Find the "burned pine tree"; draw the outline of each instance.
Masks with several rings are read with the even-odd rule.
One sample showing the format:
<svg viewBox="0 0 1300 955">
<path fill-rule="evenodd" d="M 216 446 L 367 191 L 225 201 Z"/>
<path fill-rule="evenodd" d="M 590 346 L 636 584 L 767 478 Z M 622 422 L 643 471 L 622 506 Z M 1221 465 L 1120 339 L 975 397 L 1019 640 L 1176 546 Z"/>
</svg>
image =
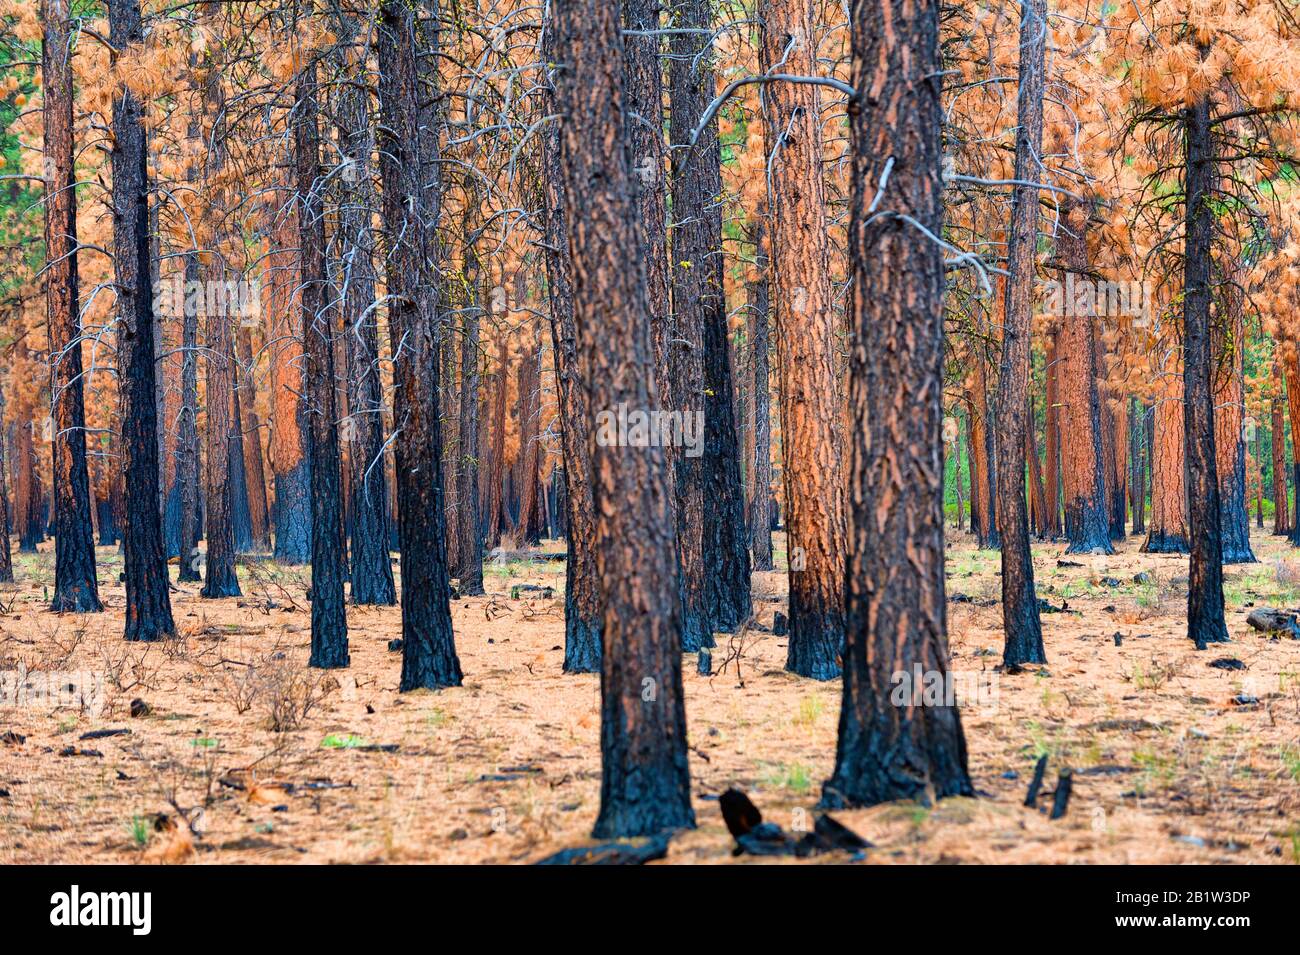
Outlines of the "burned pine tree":
<svg viewBox="0 0 1300 955">
<path fill-rule="evenodd" d="M 209 300 L 205 316 L 205 492 L 204 520 L 206 544 L 202 598 L 221 598 L 241 595 L 235 562 L 236 557 L 233 518 L 234 494 L 232 467 L 232 445 L 237 439 L 238 424 L 234 418 L 234 378 L 231 318 L 223 301 L 215 306 Z M 214 245 L 218 246 L 200 266 L 200 276 L 209 288 L 225 288 L 231 268 L 222 249 L 229 228 L 225 220 L 227 200 L 222 187 L 214 183 L 226 160 L 227 136 L 221 74 L 214 60 L 205 63 L 201 102 L 204 114 L 212 119 L 212 132 L 205 150 L 204 185 L 214 193 L 209 198 L 210 211 L 218 220 L 211 224 Z"/>
<path fill-rule="evenodd" d="M 317 98 L 317 64 L 305 53 L 307 59 L 297 76 L 293 128 L 300 240 L 301 280 L 300 294 L 306 360 L 306 412 L 308 420 L 312 530 L 311 652 L 308 665 L 321 668 L 347 667 L 350 662 L 344 594 L 347 554 L 344 534 L 336 404 L 334 316 L 339 312 L 331 301 L 326 266 L 325 225 L 320 167 L 320 139 Z"/>
<path fill-rule="evenodd" d="M 1184 442 L 1188 468 L 1190 553 L 1188 604 L 1188 636 L 1199 650 L 1211 643 L 1228 642 L 1223 587 L 1223 554 L 1220 499 L 1215 447 L 1213 369 L 1210 322 L 1211 282 L 1211 257 L 1216 215 L 1209 204 L 1213 201 L 1215 173 L 1214 141 L 1209 96 L 1204 93 L 1185 109 L 1182 119 L 1184 143 L 1184 251 L 1183 256 Z"/>
<path fill-rule="evenodd" d="M 634 168 L 651 170 L 644 185 L 632 180 L 640 196 L 635 227 L 640 235 L 654 334 L 667 337 L 667 353 L 655 357 L 668 360 L 670 384 L 659 395 L 664 407 L 680 414 L 682 422 L 703 422 L 705 452 L 675 446 L 668 452 L 676 477 L 675 520 L 681 600 L 682 650 L 689 653 L 716 645 L 708 598 L 707 471 L 714 457 L 706 451 L 710 436 L 706 398 L 706 327 L 721 304 L 721 231 L 713 213 L 722 187 L 716 123 L 704 128 L 694 149 L 690 140 L 716 90 L 710 38 L 705 35 L 711 27 L 711 0 L 687 0 L 673 9 L 676 31 L 669 36 L 671 199 L 671 324 L 661 332 L 664 289 L 660 289 L 657 274 L 664 251 L 657 218 L 664 203 L 654 192 L 659 184 L 661 158 L 658 127 L 649 130 L 638 119 L 656 108 L 650 94 L 659 92 L 658 36 L 630 36 L 625 53 L 629 147 Z M 629 28 L 658 30 L 658 4 L 639 0 L 629 4 Z"/>
<path fill-rule="evenodd" d="M 840 676 L 839 658 L 844 638 L 844 568 L 847 535 L 843 479 L 841 390 L 838 371 L 841 318 L 833 307 L 825 192 L 822 175 L 823 147 L 820 95 L 816 86 L 777 82 L 763 88 L 765 134 L 769 151 L 769 205 L 772 226 L 771 283 L 777 344 L 789 591 L 789 636 L 786 669 L 801 676 L 827 681 Z M 811 0 L 767 0 L 761 7 L 763 22 L 760 61 L 764 73 L 817 74 L 815 10 Z"/>
<path fill-rule="evenodd" d="M 1045 0 L 1025 0 L 1021 12 L 1018 108 L 1014 172 L 1015 186 L 1008 240 L 1008 276 L 1006 283 L 1003 346 L 997 401 L 1000 428 L 998 472 L 1003 478 L 997 488 L 1000 521 L 1004 642 L 1003 667 L 1012 672 L 1026 663 L 1046 663 L 1030 542 L 1024 479 L 1027 441 L 1033 420 L 1028 416 L 1034 288 L 1036 283 L 1035 251 L 1038 240 L 1039 189 L 1031 184 L 1040 173 L 1043 122 L 1044 59 L 1048 26 Z"/>
<path fill-rule="evenodd" d="M 564 673 L 601 673 L 602 615 L 596 565 L 595 515 L 591 479 L 591 451 L 588 440 L 592 412 L 579 370 L 566 216 L 561 193 L 562 170 L 558 127 L 553 124 L 544 134 L 542 168 L 546 263 L 563 466 L 566 551 Z M 548 62 L 555 62 L 553 22 L 544 24 L 543 48 Z M 548 76 L 547 88 L 547 112 L 554 112 L 554 89 Z"/>
<path fill-rule="evenodd" d="M 44 145 L 48 177 L 44 207 L 47 267 L 45 278 L 50 371 L 52 466 L 52 502 L 55 543 L 55 577 L 50 609 L 57 612 L 97 612 L 103 609 L 98 593 L 86 447 L 82 337 L 78 271 L 73 119 L 73 79 L 70 0 L 43 0 L 41 14 L 43 29 L 42 54 Z"/>
<path fill-rule="evenodd" d="M 371 157 L 374 146 L 368 92 L 352 78 L 363 70 L 365 51 L 351 48 L 362 40 L 355 16 L 339 13 L 335 18 L 344 46 L 338 53 L 339 66 L 347 74 L 337 93 L 337 129 L 343 164 L 335 241 L 340 246 L 335 283 L 339 294 L 347 371 L 347 426 L 344 436 L 348 441 L 351 546 L 350 553 L 350 597 L 353 604 L 395 605 L 396 591 L 389 551 L 388 481 L 384 458 L 384 407 L 379 352 L 377 310 L 373 308 L 376 280 L 371 212 L 374 198 Z"/>
<path fill-rule="evenodd" d="M 955 704 L 920 705 L 892 700 L 895 673 L 912 671 L 914 664 L 942 681 L 948 670 L 944 569 L 942 460 L 943 252 L 933 238 L 942 232 L 939 0 L 854 0 L 850 17 L 853 99 L 850 107 L 853 171 L 849 252 L 852 276 L 850 384 L 849 553 L 843 696 L 834 773 L 824 786 L 822 801 L 826 806 L 869 805 L 885 801 L 973 794 L 961 721 Z M 885 163 L 891 164 L 887 191 L 881 193 Z"/>
<path fill-rule="evenodd" d="M 124 574 L 126 595 L 125 634 L 127 641 L 152 641 L 172 635 L 175 631 L 171 609 L 159 493 L 153 299 L 150 264 L 148 168 L 142 102 L 124 83 L 114 90 L 111 152 L 114 260 L 117 303 L 117 346 L 122 446 L 121 468 L 125 492 L 123 523 Z M 118 53 L 144 40 L 139 0 L 109 0 L 108 13 L 111 45 Z"/>
<path fill-rule="evenodd" d="M 601 809 L 593 832 L 596 837 L 640 836 L 693 825 L 681 667 L 681 626 L 670 500 L 672 473 L 661 447 L 621 447 L 598 443 L 590 432 L 583 437 L 591 447 L 597 571 L 603 605 Z M 590 394 L 592 412 L 627 407 L 656 410 L 651 315 L 645 288 L 645 266 L 639 254 L 629 260 L 627 250 L 636 248 L 630 160 L 624 126 L 623 46 L 616 6 L 604 0 L 555 0 L 556 101 L 562 121 L 560 160 L 580 369 Z"/>
<path fill-rule="evenodd" d="M 394 419 L 401 570 L 403 653 L 400 691 L 461 685 L 462 674 L 453 639 L 445 545 L 442 462 L 439 416 L 439 343 L 443 319 L 438 284 L 432 273 L 436 227 L 442 199 L 436 137 L 419 126 L 434 121 L 427 106 L 435 93 L 436 22 L 423 23 L 410 5 L 399 0 L 385 0 L 381 6 L 377 37 L 380 115 L 379 139 L 384 219 L 387 236 L 387 303 L 394 358 Z M 436 19 L 438 3 L 424 5 Z"/>
</svg>

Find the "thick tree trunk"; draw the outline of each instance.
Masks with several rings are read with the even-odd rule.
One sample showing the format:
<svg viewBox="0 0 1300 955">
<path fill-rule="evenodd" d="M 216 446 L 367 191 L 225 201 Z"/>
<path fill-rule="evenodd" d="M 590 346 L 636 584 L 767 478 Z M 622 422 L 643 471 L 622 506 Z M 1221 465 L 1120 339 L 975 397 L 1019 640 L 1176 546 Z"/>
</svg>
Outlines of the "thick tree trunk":
<svg viewBox="0 0 1300 955">
<path fill-rule="evenodd" d="M 461 685 L 462 673 L 454 643 L 449 602 L 449 577 L 446 563 L 437 357 L 443 319 L 435 273 L 435 233 L 442 199 L 436 137 L 420 134 L 421 102 L 432 102 L 436 93 L 435 50 L 422 48 L 427 44 L 436 47 L 436 24 L 424 29 L 410 6 L 398 0 L 383 0 L 378 35 L 381 119 L 379 140 L 384 220 L 388 235 L 387 278 L 390 332 L 394 345 L 394 429 L 399 435 L 396 445 L 403 651 L 400 691 Z M 428 11 L 436 18 L 438 3 L 431 3 Z"/>
<path fill-rule="evenodd" d="M 948 671 L 944 584 L 942 478 L 943 250 L 902 216 L 909 217 L 933 235 L 942 233 L 941 122 L 938 0 L 854 0 L 851 13 L 852 86 L 861 92 L 850 106 L 853 166 L 849 255 L 852 276 L 850 388 L 849 549 L 844 682 L 835 770 L 823 789 L 822 803 L 830 807 L 973 794 L 960 715 L 953 700 L 918 706 L 915 698 L 898 702 L 896 673 L 921 673 L 943 682 Z M 887 191 L 881 194 L 885 169 L 890 168 Z"/>
<path fill-rule="evenodd" d="M 344 589 L 347 555 L 344 533 L 337 422 L 333 318 L 339 311 L 326 300 L 329 290 L 326 260 L 325 223 L 320 176 L 320 147 L 315 62 L 311 59 L 297 76 L 293 132 L 298 202 L 301 273 L 300 292 L 306 364 L 306 413 L 308 417 L 312 533 L 311 652 L 308 665 L 321 668 L 347 667 L 350 663 Z"/>
<path fill-rule="evenodd" d="M 1273 535 L 1286 535 L 1290 529 L 1288 486 L 1288 470 L 1286 465 L 1284 403 L 1284 379 L 1280 360 L 1275 358 L 1272 368 L 1273 396 L 1270 403 L 1270 431 L 1273 478 L 1273 501 L 1275 509 Z"/>
<path fill-rule="evenodd" d="M 822 681 L 838 678 L 844 633 L 844 565 L 847 546 L 842 448 L 842 403 L 836 364 L 841 320 L 834 310 L 829 268 L 829 241 L 825 210 L 820 102 L 817 86 L 776 82 L 763 88 L 765 139 L 773 154 L 767 163 L 772 231 L 772 288 L 776 321 L 787 539 L 790 629 L 786 670 Z M 760 63 L 762 71 L 810 75 L 819 73 L 815 47 L 817 10 L 811 0 L 763 0 Z"/>
<path fill-rule="evenodd" d="M 1185 452 L 1188 460 L 1190 552 L 1188 634 L 1199 650 L 1211 643 L 1227 642 L 1223 585 L 1220 493 L 1216 472 L 1216 439 L 1214 423 L 1213 361 L 1210 337 L 1211 255 L 1215 213 L 1210 206 L 1214 177 L 1213 138 L 1208 97 L 1203 95 L 1184 111 L 1185 155 L 1185 222 L 1183 302 Z"/>
<path fill-rule="evenodd" d="M 1035 250 L 1037 245 L 1038 191 L 1033 185 L 1016 186 L 1010 222 L 1002 354 L 997 402 L 999 428 L 998 505 L 1002 571 L 1002 604 L 1005 635 L 1003 669 L 1013 672 L 1027 663 L 1045 663 L 1038 599 L 1035 590 L 1024 481 L 1027 433 L 1033 422 L 1028 418 L 1032 323 L 1036 281 Z M 1014 178 L 1022 182 L 1034 182 L 1038 169 L 1042 138 L 1045 39 L 1047 33 L 1046 0 L 1025 0 L 1021 15 L 1018 111 Z"/>
<path fill-rule="evenodd" d="M 681 618 L 672 522 L 670 461 L 661 447 L 618 447 L 596 442 L 590 428 L 582 437 L 591 448 L 597 572 L 603 604 L 601 809 L 593 833 L 599 838 L 647 835 L 693 825 L 681 667 Z M 572 269 L 575 325 L 580 356 L 580 376 L 589 389 L 592 410 L 627 408 L 657 410 L 651 312 L 646 293 L 644 262 L 639 255 L 629 262 L 625 250 L 636 248 L 635 213 L 623 118 L 623 47 L 616 8 L 605 0 L 556 0 L 556 101 L 562 122 L 560 164 Z"/>
<path fill-rule="evenodd" d="M 123 482 L 125 486 L 124 518 L 125 636 L 128 641 L 151 641 L 174 634 L 159 500 L 153 307 L 149 257 L 148 175 L 142 104 L 126 86 L 114 89 L 111 152 L 114 256 L 118 317 L 117 347 Z M 139 0 L 110 0 L 108 11 L 111 44 L 119 51 L 144 42 Z"/>
<path fill-rule="evenodd" d="M 83 370 L 78 270 L 73 118 L 73 71 L 70 32 L 70 0 L 43 0 L 41 8 L 44 141 L 47 176 L 44 210 L 46 253 L 45 279 L 49 346 L 52 434 L 52 501 L 55 532 L 55 576 L 51 610 L 58 612 L 97 612 L 103 609 L 98 593 L 86 453 Z"/>
</svg>

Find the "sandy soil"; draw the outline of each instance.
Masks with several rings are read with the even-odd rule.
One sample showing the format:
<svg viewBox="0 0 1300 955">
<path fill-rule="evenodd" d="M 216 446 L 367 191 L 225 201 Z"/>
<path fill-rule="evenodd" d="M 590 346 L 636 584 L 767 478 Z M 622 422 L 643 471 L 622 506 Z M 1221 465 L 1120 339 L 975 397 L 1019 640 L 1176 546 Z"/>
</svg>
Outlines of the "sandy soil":
<svg viewBox="0 0 1300 955">
<path fill-rule="evenodd" d="M 352 668 L 325 674 L 307 669 L 306 571 L 263 563 L 241 567 L 245 598 L 206 601 L 189 584 L 172 594 L 181 639 L 161 646 L 127 645 L 121 638 L 124 596 L 120 583 L 103 589 L 107 614 L 57 616 L 44 609 L 54 570 L 51 552 L 18 558 L 19 587 L 0 593 L 0 671 L 28 670 L 28 683 L 50 673 L 91 672 L 102 678 L 101 709 L 76 701 L 81 691 L 0 707 L 0 864 L 31 862 L 528 862 L 586 840 L 599 804 L 598 679 L 561 674 L 563 564 L 524 559 L 488 568 L 489 597 L 456 600 L 453 613 L 466 686 L 437 693 L 397 694 L 399 656 L 386 647 L 401 632 L 398 609 L 350 609 Z M 978 799 L 949 799 L 932 809 L 901 803 L 835 815 L 874 843 L 866 862 L 1300 862 L 1300 641 L 1270 638 L 1245 626 L 1250 606 L 1300 606 L 1300 555 L 1260 531 L 1254 542 L 1260 564 L 1228 568 L 1229 644 L 1198 654 L 1184 636 L 1186 558 L 1141 555 L 1132 539 L 1113 557 L 1069 557 L 1083 566 L 1058 566 L 1064 544 L 1034 547 L 1040 595 L 1070 611 L 1043 616 L 1048 666 L 1013 677 L 993 673 L 1001 654 L 998 558 L 955 533 L 948 557 L 952 653 Z M 808 823 L 834 757 L 840 690 L 784 674 L 785 639 L 755 629 L 740 641 L 721 635 L 714 666 L 739 648 L 741 661 L 708 678 L 689 661 L 685 677 L 697 829 L 673 839 L 668 862 L 735 862 L 715 798 L 730 785 L 746 789 L 768 818 L 792 829 Z M 1035 761 L 1048 754 L 1048 792 L 1063 766 L 1075 770 L 1072 802 L 1063 820 L 1021 805 Z M 757 622 L 768 627 L 785 602 L 784 574 L 755 574 Z M 100 581 L 117 580 L 121 560 L 114 549 L 100 549 Z M 1235 671 L 1208 666 L 1221 656 L 1240 659 L 1248 669 Z M 518 583 L 553 587 L 557 595 L 516 590 Z M 130 732 L 85 740 L 83 734 L 107 728 Z M 143 700 L 150 711 L 132 716 L 132 700 Z"/>
</svg>

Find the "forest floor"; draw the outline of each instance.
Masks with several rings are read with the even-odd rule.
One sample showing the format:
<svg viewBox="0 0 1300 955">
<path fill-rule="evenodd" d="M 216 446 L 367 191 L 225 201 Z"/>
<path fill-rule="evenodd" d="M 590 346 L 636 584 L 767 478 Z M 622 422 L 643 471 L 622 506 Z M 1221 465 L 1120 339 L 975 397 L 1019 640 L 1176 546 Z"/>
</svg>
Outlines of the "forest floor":
<svg viewBox="0 0 1300 955">
<path fill-rule="evenodd" d="M 453 614 L 466 685 L 441 692 L 396 693 L 400 661 L 387 642 L 401 634 L 398 609 L 349 608 L 352 667 L 327 673 L 308 669 L 307 570 L 253 561 L 240 566 L 245 598 L 208 601 L 187 583 L 172 593 L 180 640 L 149 646 L 122 641 L 123 586 L 103 586 L 107 614 L 58 616 L 45 610 L 54 555 L 17 555 L 18 586 L 0 594 L 0 676 L 93 673 L 103 684 L 90 706 L 44 699 L 0 703 L 0 864 L 32 862 L 528 862 L 586 841 L 599 806 L 599 677 L 561 674 L 563 563 L 526 556 L 486 568 L 487 597 L 455 600 Z M 951 650 L 977 799 L 947 799 L 931 809 L 908 803 L 833 814 L 874 844 L 865 862 L 1300 863 L 1300 640 L 1271 638 L 1246 627 L 1250 606 L 1300 606 L 1300 554 L 1259 530 L 1253 542 L 1260 563 L 1226 568 L 1231 643 L 1196 653 L 1185 635 L 1186 557 L 1139 555 L 1139 537 L 1123 542 L 1114 557 L 1063 557 L 1064 543 L 1034 546 L 1039 595 L 1069 610 L 1042 616 L 1049 665 L 1010 677 L 993 672 L 1001 656 L 998 556 L 953 533 L 948 554 Z M 790 829 L 808 821 L 834 761 L 840 689 L 785 674 L 785 639 L 770 633 L 774 612 L 786 610 L 784 573 L 759 573 L 754 581 L 758 625 L 741 639 L 720 634 L 711 677 L 684 666 L 697 830 L 673 838 L 668 862 L 733 862 L 716 796 L 733 785 L 746 791 L 767 817 Z M 1074 769 L 1073 797 L 1065 817 L 1051 822 L 1045 810 L 1062 767 Z M 1040 809 L 1022 806 L 1035 761 L 1050 757 Z M 119 579 L 117 549 L 100 548 L 100 581 Z M 1244 671 L 1210 666 L 1224 656 L 1242 660 Z M 200 835 L 172 828 L 181 809 Z M 133 699 L 149 708 L 133 717 Z"/>
</svg>

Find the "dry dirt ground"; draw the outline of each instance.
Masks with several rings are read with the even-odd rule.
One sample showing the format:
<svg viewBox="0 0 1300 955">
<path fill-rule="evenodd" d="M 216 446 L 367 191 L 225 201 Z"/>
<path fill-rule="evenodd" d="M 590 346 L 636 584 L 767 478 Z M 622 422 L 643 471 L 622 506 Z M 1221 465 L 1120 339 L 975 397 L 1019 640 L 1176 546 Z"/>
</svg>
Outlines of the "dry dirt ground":
<svg viewBox="0 0 1300 955">
<path fill-rule="evenodd" d="M 561 674 L 563 564 L 524 556 L 487 570 L 488 597 L 455 600 L 453 616 L 466 685 L 445 691 L 398 695 L 399 656 L 386 647 L 400 630 L 398 609 L 350 608 L 352 667 L 326 674 L 305 668 L 309 642 L 305 570 L 252 562 L 241 567 L 245 598 L 207 601 L 189 584 L 172 593 L 181 639 L 151 647 L 122 641 L 123 589 L 105 586 L 107 614 L 56 616 L 45 609 L 54 555 L 44 552 L 18 557 L 18 586 L 0 594 L 0 675 L 12 681 L 0 714 L 0 862 L 212 863 L 529 862 L 586 840 L 598 809 L 598 678 Z M 1185 637 L 1186 558 L 1139 555 L 1133 538 L 1113 557 L 1069 557 L 1082 566 L 1058 566 L 1064 544 L 1034 547 L 1040 595 L 1068 611 L 1042 617 L 1049 664 L 1038 671 L 1000 678 L 999 558 L 954 533 L 948 556 L 951 646 L 977 799 L 949 799 L 932 808 L 897 803 L 835 815 L 874 844 L 864 862 L 1295 863 L 1300 860 L 1300 641 L 1257 634 L 1244 622 L 1250 606 L 1300 606 L 1300 558 L 1282 540 L 1256 532 L 1257 564 L 1227 569 L 1230 644 L 1196 653 Z M 731 785 L 746 790 L 768 818 L 792 829 L 808 822 L 834 758 L 840 689 L 785 674 L 785 639 L 758 628 L 739 639 L 720 635 L 713 677 L 699 675 L 691 659 L 685 676 L 697 829 L 673 839 L 667 862 L 733 862 L 716 796 Z M 1035 761 L 1047 754 L 1046 804 L 1062 766 L 1074 769 L 1073 798 L 1062 820 L 1022 805 Z M 785 604 L 783 573 L 755 574 L 757 622 L 767 628 Z M 13 680 L 24 667 L 29 688 L 72 678 L 92 690 L 14 699 Z M 101 548 L 100 579 L 117 581 L 121 561 L 114 548 Z M 1244 671 L 1209 666 L 1223 656 L 1242 660 Z M 556 596 L 518 588 L 521 583 L 554 588 Z M 129 732 L 83 739 L 99 729 Z M 133 699 L 149 708 L 132 716 Z"/>
</svg>

